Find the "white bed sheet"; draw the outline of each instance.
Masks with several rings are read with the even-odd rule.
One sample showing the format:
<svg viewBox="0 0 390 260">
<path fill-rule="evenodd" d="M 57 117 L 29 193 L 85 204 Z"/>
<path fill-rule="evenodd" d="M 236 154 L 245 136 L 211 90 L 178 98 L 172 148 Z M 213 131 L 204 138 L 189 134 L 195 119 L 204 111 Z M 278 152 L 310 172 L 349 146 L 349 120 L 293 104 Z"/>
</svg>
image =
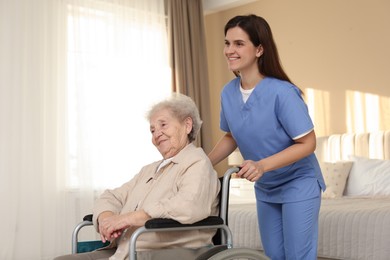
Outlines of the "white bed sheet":
<svg viewBox="0 0 390 260">
<path fill-rule="evenodd" d="M 390 259 L 390 197 L 365 198 L 361 197 L 344 197 L 337 199 L 323 199 L 320 212 L 319 225 L 319 233 L 318 256 L 336 259 L 343 259 L 386 260 Z M 231 204 L 229 207 L 229 225 L 233 234 L 233 240 L 235 247 L 248 247 L 262 250 L 262 248 L 257 221 L 255 204 Z"/>
</svg>

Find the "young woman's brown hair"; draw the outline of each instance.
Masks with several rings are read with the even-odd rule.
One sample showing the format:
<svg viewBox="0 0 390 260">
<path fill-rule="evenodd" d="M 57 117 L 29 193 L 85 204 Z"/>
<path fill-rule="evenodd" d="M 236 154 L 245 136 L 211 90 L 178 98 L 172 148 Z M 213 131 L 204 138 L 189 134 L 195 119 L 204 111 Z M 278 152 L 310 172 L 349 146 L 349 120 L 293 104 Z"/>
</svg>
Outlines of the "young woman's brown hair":
<svg viewBox="0 0 390 260">
<path fill-rule="evenodd" d="M 235 27 L 239 27 L 247 33 L 252 43 L 257 47 L 262 45 L 264 52 L 262 56 L 258 60 L 258 68 L 260 73 L 264 76 L 273 77 L 278 79 L 287 81 L 293 84 L 292 82 L 283 69 L 275 42 L 273 38 L 272 32 L 270 26 L 264 18 L 251 14 L 250 15 L 240 16 L 234 17 L 228 21 L 224 28 L 225 37 L 228 30 Z M 238 76 L 240 72 L 233 72 Z"/>
</svg>

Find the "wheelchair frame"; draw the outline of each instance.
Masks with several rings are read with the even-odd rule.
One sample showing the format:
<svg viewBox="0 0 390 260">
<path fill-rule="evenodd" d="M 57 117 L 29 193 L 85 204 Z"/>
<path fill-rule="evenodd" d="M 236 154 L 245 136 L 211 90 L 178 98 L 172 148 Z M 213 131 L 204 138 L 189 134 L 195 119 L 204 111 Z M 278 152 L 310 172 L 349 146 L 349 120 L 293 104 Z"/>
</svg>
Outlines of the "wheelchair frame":
<svg viewBox="0 0 390 260">
<path fill-rule="evenodd" d="M 218 250 L 214 255 L 206 259 L 232 259 L 228 256 L 233 256 L 235 257 L 243 255 L 250 257 L 254 257 L 250 259 L 269 259 L 255 249 L 239 248 L 233 248 L 233 236 L 230 229 L 227 224 L 228 212 L 229 190 L 229 186 L 231 175 L 239 171 L 238 167 L 228 168 L 223 177 L 220 198 L 220 211 L 219 216 L 210 216 L 203 220 L 192 224 L 183 224 L 171 219 L 151 219 L 146 222 L 144 226 L 138 228 L 131 236 L 129 242 L 129 260 L 137 260 L 136 242 L 139 236 L 144 233 L 149 232 L 161 232 L 193 230 L 206 229 L 216 229 L 221 230 L 221 245 L 225 246 L 225 248 Z M 86 215 L 83 219 L 74 229 L 72 235 L 72 254 L 77 253 L 78 235 L 81 228 L 92 225 L 92 215 Z M 210 248 L 211 249 L 220 245 L 216 245 Z"/>
</svg>

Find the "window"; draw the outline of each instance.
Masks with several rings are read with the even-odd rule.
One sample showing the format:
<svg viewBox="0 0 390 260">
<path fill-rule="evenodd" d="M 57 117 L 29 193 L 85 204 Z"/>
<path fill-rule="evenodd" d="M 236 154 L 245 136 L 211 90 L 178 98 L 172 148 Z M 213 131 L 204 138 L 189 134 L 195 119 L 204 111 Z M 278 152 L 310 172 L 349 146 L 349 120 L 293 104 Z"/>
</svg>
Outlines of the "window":
<svg viewBox="0 0 390 260">
<path fill-rule="evenodd" d="M 305 94 L 306 102 L 308 106 L 309 113 L 315 126 L 316 136 L 324 136 L 329 134 L 330 128 L 330 115 L 331 117 L 330 108 L 330 96 L 329 92 L 311 88 L 307 88 Z"/>
<path fill-rule="evenodd" d="M 359 133 L 366 132 L 383 131 L 390 128 L 390 98 L 385 96 L 375 95 L 377 94 L 366 93 L 357 91 L 347 90 L 346 93 L 347 101 L 346 99 L 348 119 L 347 117 L 347 130 L 350 132 L 357 132 Z"/>
<path fill-rule="evenodd" d="M 336 109 L 343 113 L 342 110 L 345 106 L 345 124 L 349 133 L 361 133 L 368 132 L 383 131 L 390 128 L 390 98 L 385 96 L 374 94 L 350 90 L 346 90 L 345 93 L 345 104 L 341 103 Z M 332 97 L 329 91 L 309 88 L 306 91 L 305 96 L 310 115 L 315 125 L 316 136 L 325 136 L 331 134 L 331 122 L 335 120 L 336 115 L 332 113 L 331 105 Z"/>
<path fill-rule="evenodd" d="M 134 174 L 138 173 L 141 167 L 153 161 L 161 159 L 161 156 L 151 142 L 151 136 L 145 114 L 152 103 L 171 92 L 171 72 L 169 68 L 166 26 L 166 18 L 155 10 L 137 8 L 115 4 L 110 1 L 98 1 L 93 5 L 89 2 L 88 7 L 82 6 L 83 1 L 77 1 L 77 4 L 68 4 L 67 29 L 67 68 L 68 144 L 69 158 L 67 186 L 71 188 L 89 187 L 94 189 L 115 187 L 130 179 Z"/>
</svg>

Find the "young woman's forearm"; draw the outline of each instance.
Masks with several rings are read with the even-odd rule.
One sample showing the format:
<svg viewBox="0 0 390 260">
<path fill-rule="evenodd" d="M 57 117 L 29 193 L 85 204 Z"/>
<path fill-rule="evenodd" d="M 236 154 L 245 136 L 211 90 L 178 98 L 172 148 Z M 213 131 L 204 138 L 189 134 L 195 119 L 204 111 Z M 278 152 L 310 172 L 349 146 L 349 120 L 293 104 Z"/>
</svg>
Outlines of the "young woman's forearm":
<svg viewBox="0 0 390 260">
<path fill-rule="evenodd" d="M 271 171 L 291 164 L 313 153 L 316 147 L 316 138 L 314 130 L 306 135 L 294 141 L 296 143 L 289 147 L 284 150 L 269 157 L 263 159 L 258 162 L 265 173 L 266 172 Z"/>
<path fill-rule="evenodd" d="M 214 166 L 220 162 L 233 152 L 237 147 L 237 145 L 235 141 L 230 133 L 226 133 L 218 142 L 216 146 L 213 149 L 208 155 L 213 165 Z"/>
</svg>

